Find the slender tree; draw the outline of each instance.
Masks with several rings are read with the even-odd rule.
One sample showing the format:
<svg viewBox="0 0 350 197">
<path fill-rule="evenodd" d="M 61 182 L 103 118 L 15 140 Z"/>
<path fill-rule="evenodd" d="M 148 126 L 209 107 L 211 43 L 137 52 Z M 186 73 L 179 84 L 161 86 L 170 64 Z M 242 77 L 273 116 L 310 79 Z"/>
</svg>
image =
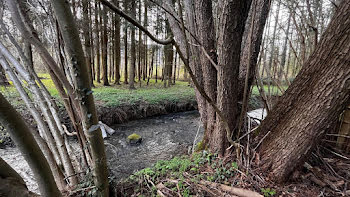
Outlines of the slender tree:
<svg viewBox="0 0 350 197">
<path fill-rule="evenodd" d="M 84 41 L 85 49 L 85 54 L 86 64 L 88 68 L 89 72 L 89 78 L 91 82 L 92 87 L 93 85 L 93 78 L 91 72 L 92 74 L 92 68 L 91 55 L 90 51 L 91 51 L 90 30 L 90 25 L 89 13 L 90 1 L 86 0 L 84 0 L 82 1 L 83 9 L 83 21 L 84 23 L 83 28 L 83 32 L 85 43 Z"/>
<path fill-rule="evenodd" d="M 120 37 L 121 33 L 120 30 L 121 26 L 120 17 L 118 14 L 115 14 L 115 19 L 114 23 L 115 29 L 115 41 L 114 45 L 115 61 L 115 69 L 114 73 L 115 77 L 115 84 L 120 84 L 120 71 L 121 53 L 121 46 Z M 115 0 L 115 5 L 118 6 L 119 6 L 118 0 Z"/>
<path fill-rule="evenodd" d="M 128 25 L 126 21 L 125 20 L 124 29 L 124 84 L 128 84 Z M 125 13 L 128 13 L 129 0 L 123 0 L 124 8 Z"/>
<path fill-rule="evenodd" d="M 108 75 L 108 36 L 108 17 L 107 13 L 106 8 L 103 8 L 102 11 L 103 28 L 102 29 L 102 67 L 103 85 L 105 86 L 109 86 Z"/>
<path fill-rule="evenodd" d="M 101 72 L 100 74 L 101 66 L 100 47 L 100 34 L 101 20 L 98 19 L 101 19 L 100 14 L 101 16 L 100 9 L 100 3 L 96 2 L 95 3 L 95 26 L 96 44 L 96 68 L 97 66 L 96 79 L 99 84 L 101 82 L 100 79 Z"/>
<path fill-rule="evenodd" d="M 136 49 L 135 32 L 135 27 L 131 27 L 131 46 L 130 50 L 131 56 L 131 62 L 129 66 L 129 89 L 135 89 L 134 83 L 135 77 L 136 59 Z M 130 13 L 132 18 L 136 19 L 136 3 L 135 1 L 131 1 L 131 11 Z"/>
<path fill-rule="evenodd" d="M 89 72 L 86 66 L 82 46 L 79 38 L 79 34 L 74 21 L 73 16 L 69 9 L 69 3 L 65 1 L 55 0 L 50 0 L 54 9 L 56 17 L 59 23 L 60 29 L 67 47 L 67 51 L 70 56 L 71 63 L 75 72 L 76 80 L 76 87 L 80 101 L 79 106 L 83 115 L 82 120 L 83 127 L 91 148 L 92 159 L 94 163 L 93 168 L 95 185 L 99 196 L 109 196 L 108 179 L 108 175 L 107 164 L 103 140 L 100 128 L 98 126 L 98 120 L 94 100 L 91 89 L 91 84 L 89 80 Z"/>
</svg>

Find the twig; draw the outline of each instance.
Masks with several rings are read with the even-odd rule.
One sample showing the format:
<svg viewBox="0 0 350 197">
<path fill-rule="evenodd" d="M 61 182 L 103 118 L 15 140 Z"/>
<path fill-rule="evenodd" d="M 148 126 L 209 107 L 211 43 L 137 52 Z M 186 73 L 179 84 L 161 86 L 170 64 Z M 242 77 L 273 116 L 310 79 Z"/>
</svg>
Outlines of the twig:
<svg viewBox="0 0 350 197">
<path fill-rule="evenodd" d="M 268 131 L 268 133 L 261 139 L 257 145 L 253 150 L 254 153 L 256 149 L 260 146 L 263 141 L 271 132 L 272 131 Z"/>
<path fill-rule="evenodd" d="M 192 148 L 192 155 L 194 153 L 195 149 L 196 143 L 198 136 L 201 126 L 201 121 L 199 121 L 199 124 L 196 135 L 195 136 Z"/>
<path fill-rule="evenodd" d="M 347 157 L 342 155 L 327 148 L 323 146 L 322 145 L 323 148 L 337 156 L 347 160 L 350 160 L 350 158 Z"/>
</svg>

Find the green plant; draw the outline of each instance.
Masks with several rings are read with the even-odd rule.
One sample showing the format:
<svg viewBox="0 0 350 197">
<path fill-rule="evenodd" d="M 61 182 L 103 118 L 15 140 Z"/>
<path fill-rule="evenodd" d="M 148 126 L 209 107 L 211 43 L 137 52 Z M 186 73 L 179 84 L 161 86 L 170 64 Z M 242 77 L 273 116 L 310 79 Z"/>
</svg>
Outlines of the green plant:
<svg viewBox="0 0 350 197">
<path fill-rule="evenodd" d="M 268 188 L 264 189 L 266 188 L 261 188 L 261 191 L 265 197 L 268 197 L 273 196 L 277 193 L 276 192 L 274 189 Z"/>
</svg>

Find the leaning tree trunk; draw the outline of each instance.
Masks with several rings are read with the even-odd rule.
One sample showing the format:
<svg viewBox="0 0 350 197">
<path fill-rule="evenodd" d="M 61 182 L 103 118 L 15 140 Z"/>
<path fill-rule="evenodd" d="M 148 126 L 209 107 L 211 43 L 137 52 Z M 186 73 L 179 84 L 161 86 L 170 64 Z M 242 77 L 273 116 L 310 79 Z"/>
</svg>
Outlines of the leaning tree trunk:
<svg viewBox="0 0 350 197">
<path fill-rule="evenodd" d="M 61 33 L 66 44 L 67 50 L 70 57 L 74 72 L 74 76 L 76 76 L 76 90 L 78 94 L 79 105 L 82 115 L 81 119 L 85 134 L 87 136 L 89 144 L 91 148 L 91 153 L 93 160 L 93 166 L 94 182 L 97 189 L 98 196 L 109 196 L 108 179 L 108 173 L 106 157 L 104 144 L 100 128 L 98 126 L 98 120 L 93 95 L 92 96 L 91 84 L 89 78 L 89 72 L 86 66 L 82 46 L 80 41 L 78 29 L 77 29 L 71 12 L 69 8 L 69 1 L 51 0 L 52 6 L 58 21 Z"/>
<path fill-rule="evenodd" d="M 17 146 L 28 163 L 33 172 L 38 183 L 41 195 L 46 196 L 53 196 L 51 197 L 61 196 L 60 192 L 58 189 L 51 171 L 48 163 L 35 140 L 30 130 L 20 115 L 6 100 L 0 92 L 0 122 L 4 127 L 10 134 L 11 138 L 15 142 Z"/>
<path fill-rule="evenodd" d="M 304 66 L 295 80 L 278 102 L 262 124 L 260 128 L 261 136 L 267 135 L 260 150 L 263 167 L 276 181 L 285 181 L 293 170 L 300 166 L 316 145 L 324 134 L 333 124 L 338 119 L 341 113 L 350 102 L 350 68 L 349 64 L 350 60 L 350 1 L 343 1 L 324 34 L 314 52 Z"/>
</svg>

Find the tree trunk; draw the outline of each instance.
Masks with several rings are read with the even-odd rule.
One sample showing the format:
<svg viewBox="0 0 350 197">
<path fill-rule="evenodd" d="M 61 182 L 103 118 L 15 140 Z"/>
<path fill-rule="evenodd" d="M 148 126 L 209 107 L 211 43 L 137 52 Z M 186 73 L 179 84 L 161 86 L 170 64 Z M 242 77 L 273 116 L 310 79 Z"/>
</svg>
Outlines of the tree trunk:
<svg viewBox="0 0 350 197">
<path fill-rule="evenodd" d="M 130 51 L 131 55 L 131 62 L 129 66 L 129 89 L 135 89 L 134 83 L 135 79 L 136 58 L 136 49 L 135 32 L 135 27 L 132 27 L 131 30 L 131 47 Z M 136 17 L 136 3 L 135 1 L 131 1 L 131 17 L 135 19 Z"/>
<path fill-rule="evenodd" d="M 262 160 L 263 168 L 277 181 L 285 181 L 294 170 L 302 165 L 304 161 L 327 130 L 338 120 L 339 116 L 350 103 L 350 69 L 349 65 L 350 59 L 350 35 L 349 31 L 350 27 L 349 13 L 350 5 L 350 1 L 343 1 L 332 20 L 315 50 L 303 67 L 299 74 L 285 93 L 279 100 L 272 111 L 268 115 L 260 127 L 261 136 L 267 135 L 260 150 L 260 157 Z"/>
<path fill-rule="evenodd" d="M 89 13 L 89 7 L 90 1 L 86 0 L 84 0 L 82 1 L 83 9 L 83 24 L 84 22 L 83 28 L 83 32 L 85 43 L 84 42 L 85 48 L 85 54 L 86 64 L 89 71 L 89 79 L 91 83 L 92 87 L 93 85 L 92 73 L 91 54 L 91 50 L 90 31 L 90 27 L 89 22 L 90 24 Z"/>
<path fill-rule="evenodd" d="M 114 49 L 115 57 L 115 69 L 114 73 L 115 77 L 115 84 L 120 84 L 120 67 L 121 57 L 121 53 L 120 33 L 120 25 L 121 27 L 120 20 L 120 16 L 117 14 L 115 14 L 115 19 L 114 23 L 115 29 L 115 41 L 114 45 L 115 45 Z M 115 5 L 118 6 L 119 6 L 119 4 L 117 0 L 115 0 Z"/>
<path fill-rule="evenodd" d="M 79 37 L 79 33 L 74 21 L 73 16 L 69 9 L 69 5 L 67 1 L 51 0 L 60 28 L 61 33 L 62 33 L 73 68 L 74 72 L 74 76 L 76 76 L 76 87 L 82 116 L 82 124 L 91 148 L 91 152 L 94 164 L 93 166 L 94 182 L 99 196 L 109 196 L 108 179 L 108 173 L 106 157 L 104 144 L 100 128 L 97 126 L 98 120 L 94 100 L 91 89 L 91 84 L 89 80 L 89 72 L 84 62 L 84 55 L 81 43 Z"/>
<path fill-rule="evenodd" d="M 128 84 L 128 26 L 127 21 L 125 21 L 124 28 L 124 84 Z M 124 8 L 125 13 L 128 13 L 128 0 L 123 0 Z"/>
<path fill-rule="evenodd" d="M 197 19 L 198 33 L 198 37 L 204 48 L 206 52 L 215 63 L 217 63 L 217 57 L 215 41 L 216 37 L 213 17 L 212 8 L 212 2 L 203 0 L 201 1 L 196 1 L 195 6 L 195 11 Z M 203 75 L 205 79 L 204 84 L 204 88 L 209 97 L 216 103 L 217 89 L 217 72 L 216 70 L 210 61 L 205 55 L 202 50 L 200 58 L 200 62 L 203 71 Z M 206 101 L 206 110 L 207 112 L 206 117 L 202 117 L 202 119 L 206 118 L 205 122 L 206 122 L 204 135 L 203 142 L 204 147 L 211 144 L 212 134 L 214 130 L 216 122 L 216 113 L 213 107 Z"/>
<path fill-rule="evenodd" d="M 35 140 L 29 129 L 20 115 L 6 100 L 0 92 L 0 122 L 9 133 L 12 139 L 16 144 L 19 149 L 31 168 L 35 176 L 37 182 L 39 186 L 40 191 L 42 196 L 61 196 L 60 192 L 58 189 L 51 171 L 48 163 Z"/>
<path fill-rule="evenodd" d="M 108 22 L 107 11 L 106 9 L 108 8 L 103 8 L 102 13 L 103 18 L 102 39 L 102 67 L 103 85 L 105 86 L 109 86 L 108 73 L 108 35 L 107 28 Z"/>
<path fill-rule="evenodd" d="M 173 45 L 169 44 L 169 45 L 164 46 L 164 56 L 165 60 L 164 71 L 163 77 L 164 75 L 164 87 L 170 86 L 171 82 L 171 78 L 173 63 L 173 55 L 174 57 L 173 50 Z M 168 22 L 166 20 L 166 33 L 167 37 L 173 36 L 172 35 L 171 30 Z"/>
<path fill-rule="evenodd" d="M 218 53 L 218 69 L 217 102 L 218 107 L 222 112 L 228 123 L 229 128 L 233 135 L 236 131 L 239 117 L 238 104 L 238 82 L 240 63 L 240 53 L 241 45 L 246 19 L 249 11 L 250 3 L 245 1 L 223 1 L 219 3 L 222 14 L 218 25 L 219 29 L 219 36 L 217 45 Z M 218 117 L 216 127 L 213 133 L 211 141 L 210 148 L 213 152 L 217 152 L 222 155 L 224 154 L 229 145 L 224 124 Z"/>
<path fill-rule="evenodd" d="M 101 21 L 100 4 L 99 2 L 95 2 L 95 25 L 96 43 L 96 68 L 97 66 L 96 79 L 98 83 L 102 82 L 100 81 L 101 71 L 100 72 L 101 66 L 100 48 L 100 33 Z M 98 20 L 99 18 L 100 20 L 100 21 Z"/>
</svg>

